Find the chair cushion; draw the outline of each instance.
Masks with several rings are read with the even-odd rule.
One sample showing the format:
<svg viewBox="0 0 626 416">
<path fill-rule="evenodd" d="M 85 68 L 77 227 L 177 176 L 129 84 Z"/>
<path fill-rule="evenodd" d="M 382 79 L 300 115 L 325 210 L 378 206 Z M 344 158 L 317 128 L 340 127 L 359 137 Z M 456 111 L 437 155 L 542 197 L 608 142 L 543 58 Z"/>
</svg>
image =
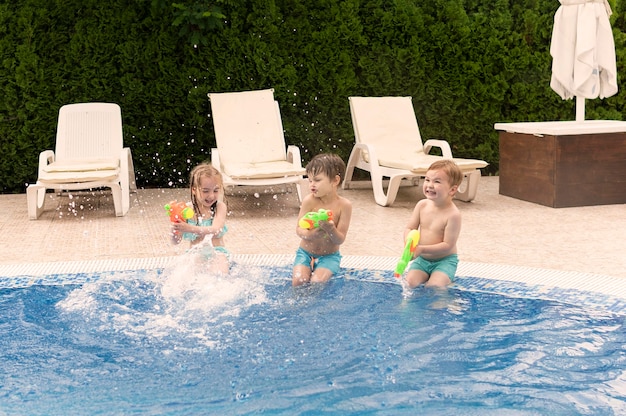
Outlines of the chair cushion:
<svg viewBox="0 0 626 416">
<path fill-rule="evenodd" d="M 291 163 L 284 161 L 272 161 L 274 162 L 252 163 L 230 163 L 226 166 L 222 165 L 222 171 L 227 175 L 234 179 L 258 179 L 279 178 L 289 176 L 303 175 L 306 173 L 305 169 L 296 167 Z"/>
<path fill-rule="evenodd" d="M 116 170 L 119 166 L 119 159 L 77 159 L 73 160 L 57 161 L 46 165 L 41 169 L 46 172 L 80 172 L 104 170 Z"/>
<path fill-rule="evenodd" d="M 488 165 L 485 161 L 473 159 L 457 158 L 451 159 L 458 165 L 461 171 L 465 172 L 474 170 L 486 167 Z M 441 160 L 441 156 L 429 155 L 423 155 L 427 158 L 423 161 L 428 163 L 419 164 L 413 163 L 410 169 L 413 173 L 420 174 L 425 174 L 432 163 L 438 160 Z"/>
<path fill-rule="evenodd" d="M 38 180 L 42 182 L 53 183 L 61 183 L 101 181 L 112 181 L 119 177 L 119 160 L 109 159 L 82 159 L 78 160 L 69 160 L 58 162 L 54 162 L 44 166 Z"/>
<path fill-rule="evenodd" d="M 119 176 L 119 169 L 110 169 L 106 170 L 75 172 L 42 172 L 38 179 L 39 182 L 48 183 L 71 183 L 92 182 L 96 181 L 101 182 L 108 182 L 116 180 Z"/>
<path fill-rule="evenodd" d="M 422 152 L 400 152 L 397 150 L 388 148 L 384 149 L 377 149 L 377 154 L 380 166 L 382 166 L 410 171 L 416 174 L 425 174 L 432 163 L 441 159 L 443 157 L 436 155 L 429 155 Z M 460 158 L 452 158 L 462 171 L 478 169 L 486 167 L 487 163 L 481 160 Z M 368 155 L 364 155 L 364 158 L 369 159 Z"/>
</svg>

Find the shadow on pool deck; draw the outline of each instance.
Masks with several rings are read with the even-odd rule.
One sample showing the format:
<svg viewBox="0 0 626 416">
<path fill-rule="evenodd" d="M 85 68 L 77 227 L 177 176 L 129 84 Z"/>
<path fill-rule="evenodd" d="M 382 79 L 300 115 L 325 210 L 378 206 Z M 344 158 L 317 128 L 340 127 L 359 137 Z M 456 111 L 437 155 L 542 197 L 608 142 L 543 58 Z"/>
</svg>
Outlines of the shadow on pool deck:
<svg viewBox="0 0 626 416">
<path fill-rule="evenodd" d="M 456 202 L 463 215 L 463 225 L 458 245 L 460 261 L 523 266 L 626 277 L 626 246 L 623 235 L 626 228 L 626 209 L 624 205 L 610 205 L 555 209 L 499 195 L 498 190 L 498 177 L 482 177 L 476 199 L 472 203 Z M 5 241 L 0 256 L 0 264 L 93 260 L 170 256 L 183 252 L 188 245 L 172 246 L 168 240 L 169 220 L 162 206 L 172 200 L 189 200 L 188 189 L 143 189 L 131 195 L 131 209 L 125 217 L 115 217 L 110 193 L 102 191 L 59 197 L 51 193 L 47 195 L 46 210 L 37 221 L 28 220 L 25 194 L 0 196 L 0 208 L 4 214 L 0 220 L 0 229 Z M 241 254 L 293 254 L 299 242 L 295 232 L 299 204 L 295 191 L 237 188 L 227 196 L 230 213 L 227 222 L 229 229 L 225 242 L 231 252 Z M 353 217 L 347 239 L 340 252 L 345 255 L 397 257 L 401 254 L 403 230 L 417 199 L 416 188 L 401 188 L 395 203 L 390 207 L 382 207 L 375 204 L 370 188 L 340 191 L 353 202 Z"/>
</svg>

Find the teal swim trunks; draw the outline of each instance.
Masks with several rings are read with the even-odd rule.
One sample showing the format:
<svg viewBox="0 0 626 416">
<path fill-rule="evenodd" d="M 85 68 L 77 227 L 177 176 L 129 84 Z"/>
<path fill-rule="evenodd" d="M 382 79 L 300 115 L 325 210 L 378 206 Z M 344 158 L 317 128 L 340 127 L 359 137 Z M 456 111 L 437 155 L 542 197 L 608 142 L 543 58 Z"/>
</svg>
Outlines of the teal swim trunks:
<svg viewBox="0 0 626 416">
<path fill-rule="evenodd" d="M 454 282 L 458 263 L 458 258 L 457 254 L 452 254 L 437 260 L 427 260 L 420 256 L 419 256 L 409 264 L 409 270 L 422 270 L 430 276 L 434 271 L 439 271 L 445 273 L 450 278 L 451 282 Z"/>
<path fill-rule="evenodd" d="M 297 250 L 294 262 L 294 266 L 303 265 L 310 268 L 313 261 L 313 268 L 321 267 L 330 270 L 333 274 L 337 274 L 340 269 L 341 255 L 339 251 L 326 255 L 315 257 L 305 250 L 299 247 Z"/>
</svg>

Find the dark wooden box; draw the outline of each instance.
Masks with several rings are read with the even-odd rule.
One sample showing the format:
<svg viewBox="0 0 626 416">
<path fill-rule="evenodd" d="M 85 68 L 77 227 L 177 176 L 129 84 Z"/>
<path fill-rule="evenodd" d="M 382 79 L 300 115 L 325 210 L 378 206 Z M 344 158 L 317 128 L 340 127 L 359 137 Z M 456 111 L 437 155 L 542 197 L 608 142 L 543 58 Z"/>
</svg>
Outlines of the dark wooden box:
<svg viewBox="0 0 626 416">
<path fill-rule="evenodd" d="M 626 203 L 626 132 L 569 135 L 548 134 L 542 135 L 518 133 L 502 131 L 499 137 L 500 166 L 499 189 L 500 194 L 556 208 L 567 207 Z"/>
</svg>

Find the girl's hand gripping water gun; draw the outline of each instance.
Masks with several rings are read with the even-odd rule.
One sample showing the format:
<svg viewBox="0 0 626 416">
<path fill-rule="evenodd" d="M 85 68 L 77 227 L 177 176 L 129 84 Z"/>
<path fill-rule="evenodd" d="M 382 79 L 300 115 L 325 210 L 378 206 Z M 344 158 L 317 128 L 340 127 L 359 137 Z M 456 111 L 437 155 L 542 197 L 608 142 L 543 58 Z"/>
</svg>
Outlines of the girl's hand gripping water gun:
<svg viewBox="0 0 626 416">
<path fill-rule="evenodd" d="M 170 217 L 170 222 L 180 222 L 178 221 L 186 222 L 186 220 L 192 218 L 194 215 L 194 209 L 183 202 L 172 201 L 164 206 L 165 209 Z"/>
<path fill-rule="evenodd" d="M 406 244 L 404 250 L 400 259 L 398 262 L 394 271 L 394 277 L 399 278 L 404 272 L 408 264 L 412 260 L 415 250 L 418 245 L 420 237 L 420 232 L 417 230 L 411 230 L 407 235 Z"/>
<path fill-rule="evenodd" d="M 320 209 L 316 212 L 309 212 L 302 217 L 299 221 L 299 227 L 305 229 L 319 228 L 319 221 L 333 221 L 333 214 L 331 210 Z"/>
</svg>

